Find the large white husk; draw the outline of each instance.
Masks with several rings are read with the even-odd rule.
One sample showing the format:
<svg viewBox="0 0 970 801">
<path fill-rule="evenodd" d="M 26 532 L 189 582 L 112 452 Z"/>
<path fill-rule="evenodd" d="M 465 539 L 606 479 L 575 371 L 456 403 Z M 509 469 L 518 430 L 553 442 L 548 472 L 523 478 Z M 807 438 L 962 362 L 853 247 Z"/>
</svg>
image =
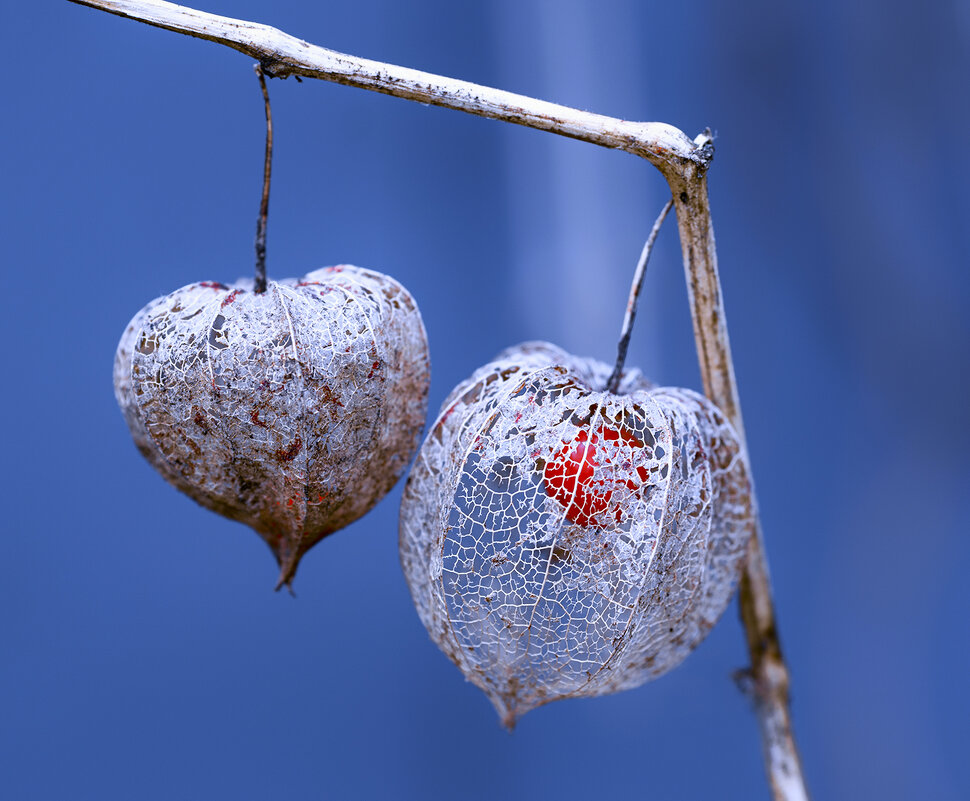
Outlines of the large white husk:
<svg viewBox="0 0 970 801">
<path fill-rule="evenodd" d="M 316 270 L 300 280 L 270 281 L 265 292 L 257 295 L 245 283 L 232 287 L 210 282 L 192 284 L 148 304 L 131 320 L 117 348 L 114 375 L 116 397 L 138 448 L 166 479 L 205 507 L 252 526 L 269 544 L 281 565 L 280 583 L 290 583 L 301 556 L 318 540 L 365 514 L 399 479 L 415 450 L 426 417 L 429 368 L 427 341 L 419 311 L 408 291 L 390 277 L 350 265 Z"/>
<path fill-rule="evenodd" d="M 572 356 L 547 343 L 530 343 L 507 350 L 453 390 L 422 446 L 405 488 L 400 517 L 400 554 L 416 609 L 435 642 L 492 700 L 507 726 L 527 710 L 559 698 L 599 695 L 634 687 L 674 667 L 700 642 L 722 614 L 732 594 L 753 524 L 748 470 L 734 429 L 707 399 L 687 389 L 653 388 L 635 371 L 626 372 L 616 395 L 602 391 L 611 369 L 605 364 Z M 586 487 L 609 499 L 578 514 L 576 481 L 556 492 L 555 462 L 590 435 L 598 437 Z"/>
</svg>

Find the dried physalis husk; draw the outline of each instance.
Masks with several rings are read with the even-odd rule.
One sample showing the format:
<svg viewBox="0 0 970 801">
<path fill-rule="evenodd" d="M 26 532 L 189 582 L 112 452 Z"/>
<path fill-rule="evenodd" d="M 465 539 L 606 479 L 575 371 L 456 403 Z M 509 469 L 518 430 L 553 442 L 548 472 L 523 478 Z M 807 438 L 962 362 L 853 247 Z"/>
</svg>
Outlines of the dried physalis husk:
<svg viewBox="0 0 970 801">
<path fill-rule="evenodd" d="M 602 391 L 611 369 L 606 365 L 570 355 L 547 343 L 531 343 L 507 350 L 453 390 L 423 444 L 406 486 L 400 516 L 401 560 L 418 613 L 436 643 L 492 701 L 507 726 L 531 708 L 562 698 L 600 695 L 634 687 L 676 666 L 706 635 L 728 604 L 754 523 L 747 466 L 736 432 L 709 400 L 687 389 L 653 388 L 635 371 L 626 371 L 616 394 Z"/>
<path fill-rule="evenodd" d="M 349 265 L 316 270 L 299 281 L 269 282 L 265 293 L 255 294 L 250 286 L 229 286 L 211 282 L 195 283 L 151 302 L 134 317 L 119 342 L 114 369 L 115 394 L 139 450 L 168 481 L 207 508 L 253 527 L 271 547 L 281 567 L 279 584 L 290 584 L 302 555 L 320 539 L 361 517 L 397 482 L 413 455 L 426 417 L 429 368 L 427 340 L 418 307 L 405 288 L 386 275 Z"/>
</svg>

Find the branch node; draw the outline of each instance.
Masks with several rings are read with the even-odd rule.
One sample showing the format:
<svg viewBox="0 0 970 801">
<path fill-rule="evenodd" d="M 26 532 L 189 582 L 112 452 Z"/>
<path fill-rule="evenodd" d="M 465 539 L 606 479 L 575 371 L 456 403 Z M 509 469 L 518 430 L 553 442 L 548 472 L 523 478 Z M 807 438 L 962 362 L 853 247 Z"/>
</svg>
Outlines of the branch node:
<svg viewBox="0 0 970 801">
<path fill-rule="evenodd" d="M 736 686 L 741 693 L 750 699 L 755 700 L 757 695 L 757 680 L 751 668 L 747 667 L 735 670 L 731 676 Z"/>
<path fill-rule="evenodd" d="M 265 57 L 259 59 L 259 67 L 267 78 L 276 78 L 284 80 L 291 74 L 291 68 L 285 62 L 275 58 Z"/>
<path fill-rule="evenodd" d="M 715 136 L 709 126 L 693 140 L 695 144 L 694 158 L 703 173 L 709 169 L 713 160 L 715 151 L 714 142 Z"/>
</svg>

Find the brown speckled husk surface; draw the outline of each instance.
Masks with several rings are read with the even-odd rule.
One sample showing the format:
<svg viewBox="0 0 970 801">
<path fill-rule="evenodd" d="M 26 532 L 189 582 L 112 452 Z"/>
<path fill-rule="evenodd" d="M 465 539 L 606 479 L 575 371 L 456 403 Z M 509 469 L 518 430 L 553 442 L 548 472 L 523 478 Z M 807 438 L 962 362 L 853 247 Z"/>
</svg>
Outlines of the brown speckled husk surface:
<svg viewBox="0 0 970 801">
<path fill-rule="evenodd" d="M 268 542 L 281 566 L 280 584 L 290 582 L 302 555 L 317 541 L 364 515 L 399 479 L 415 450 L 426 418 L 429 369 L 427 340 L 418 308 L 407 290 L 390 277 L 349 265 L 316 270 L 300 280 L 270 281 L 266 292 L 256 295 L 244 283 L 234 287 L 208 282 L 189 285 L 150 303 L 134 316 L 118 344 L 114 374 L 116 397 L 139 450 L 168 481 L 207 508 L 251 526 Z"/>
</svg>

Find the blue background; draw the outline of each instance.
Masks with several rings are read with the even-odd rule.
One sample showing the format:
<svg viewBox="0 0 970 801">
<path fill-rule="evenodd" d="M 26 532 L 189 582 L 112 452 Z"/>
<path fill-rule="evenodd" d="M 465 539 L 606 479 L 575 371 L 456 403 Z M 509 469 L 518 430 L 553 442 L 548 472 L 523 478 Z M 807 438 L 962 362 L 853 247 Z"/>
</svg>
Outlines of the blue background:
<svg viewBox="0 0 970 801">
<path fill-rule="evenodd" d="M 272 592 L 276 566 L 257 535 L 197 507 L 158 477 L 135 450 L 112 396 L 111 365 L 117 338 L 133 313 L 151 299 L 190 282 L 248 276 L 262 167 L 263 111 L 250 60 L 233 51 L 68 4 L 9 2 L 0 34 L 6 65 L 0 144 L 3 275 L 3 514 L 0 560 L 0 797 L 12 799 L 418 799 L 767 798 L 755 719 L 729 677 L 746 659 L 735 607 L 685 665 L 654 683 L 611 698 L 558 703 L 529 714 L 510 737 L 485 699 L 433 646 L 412 609 L 395 550 L 399 486 L 369 516 L 317 546 L 302 563 L 294 598 Z M 540 2 L 205 0 L 209 11 L 270 23 L 314 43 L 628 118 L 669 121 L 693 135 L 709 124 L 719 133 L 710 181 L 725 298 L 785 647 L 793 673 L 795 722 L 811 789 L 818 799 L 970 798 L 968 654 L 970 273 L 969 148 L 970 2 L 925 2 Z M 281 278 L 343 261 L 391 273 L 408 286 L 421 305 L 432 345 L 434 410 L 456 382 L 510 343 L 544 337 L 576 352 L 611 360 L 634 261 L 666 190 L 658 172 L 631 156 L 511 126 L 334 85 L 272 81 L 277 148 L 269 230 L 269 272 Z M 660 383 L 700 387 L 675 228 L 667 224 L 651 265 L 630 359 Z"/>
</svg>

